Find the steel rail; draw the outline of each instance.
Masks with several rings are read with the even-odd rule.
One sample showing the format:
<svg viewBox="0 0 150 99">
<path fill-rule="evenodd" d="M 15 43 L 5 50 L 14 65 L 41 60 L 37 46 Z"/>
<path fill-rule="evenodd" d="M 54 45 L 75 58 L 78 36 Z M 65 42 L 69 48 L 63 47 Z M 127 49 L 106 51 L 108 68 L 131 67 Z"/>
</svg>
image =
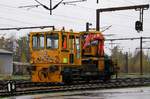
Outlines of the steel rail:
<svg viewBox="0 0 150 99">
<path fill-rule="evenodd" d="M 150 84 L 150 78 L 120 78 L 118 79 L 113 79 L 109 81 L 105 82 L 101 80 L 85 82 L 75 82 L 71 84 L 67 85 L 66 84 L 62 84 L 56 83 L 58 84 L 42 83 L 34 83 L 30 81 L 16 81 L 16 90 L 12 92 L 8 92 L 7 88 L 7 84 L 8 83 L 4 82 L 3 83 L 4 88 L 0 90 L 0 95 L 1 97 L 8 96 L 20 95 L 27 94 L 35 94 L 40 93 L 55 92 L 66 91 L 83 90 L 88 89 L 86 90 L 91 89 L 89 90 L 94 89 L 98 89 L 115 88 L 130 87 L 145 86 L 149 86 Z"/>
</svg>

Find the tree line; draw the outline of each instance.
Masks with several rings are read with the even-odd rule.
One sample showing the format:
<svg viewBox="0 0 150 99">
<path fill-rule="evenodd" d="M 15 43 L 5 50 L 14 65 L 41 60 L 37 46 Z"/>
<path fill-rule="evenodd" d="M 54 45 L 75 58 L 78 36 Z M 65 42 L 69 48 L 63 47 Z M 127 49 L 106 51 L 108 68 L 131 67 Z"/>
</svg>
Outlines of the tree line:
<svg viewBox="0 0 150 99">
<path fill-rule="evenodd" d="M 17 39 L 13 36 L 12 36 L 8 38 L 6 38 L 2 36 L 1 38 L 0 36 L 0 49 L 3 49 L 13 52 L 13 61 L 22 62 L 29 62 L 30 55 L 29 54 L 29 46 L 28 37 L 26 36 L 22 37 L 18 39 Z"/>
<path fill-rule="evenodd" d="M 125 52 L 121 51 L 117 45 L 116 47 L 114 47 L 111 51 L 112 55 L 111 53 L 111 59 L 112 57 L 113 61 L 117 62 L 117 66 L 120 68 L 120 72 L 123 73 L 140 73 L 140 50 L 135 51 L 135 53 Z M 145 73 L 149 73 L 150 71 L 150 58 L 148 54 L 147 52 L 147 54 L 143 52 L 142 53 L 142 59 L 143 63 L 142 61 L 143 67 L 143 72 Z"/>
</svg>

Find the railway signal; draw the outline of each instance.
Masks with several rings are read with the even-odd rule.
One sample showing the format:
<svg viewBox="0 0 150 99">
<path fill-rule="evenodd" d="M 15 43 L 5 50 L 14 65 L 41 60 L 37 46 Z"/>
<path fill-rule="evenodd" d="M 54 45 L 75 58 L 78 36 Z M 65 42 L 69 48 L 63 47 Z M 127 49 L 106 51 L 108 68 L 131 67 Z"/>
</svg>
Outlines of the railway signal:
<svg viewBox="0 0 150 99">
<path fill-rule="evenodd" d="M 135 30 L 139 32 L 142 31 L 143 31 L 143 23 L 140 21 L 136 21 L 135 26 Z"/>
<path fill-rule="evenodd" d="M 100 29 L 100 13 L 105 12 L 117 11 L 124 10 L 130 10 L 135 9 L 136 11 L 140 11 L 140 14 L 139 21 L 137 21 L 135 25 L 135 30 L 136 28 L 137 32 L 143 31 L 143 14 L 144 10 L 148 10 L 149 6 L 149 4 L 145 4 L 147 5 L 139 5 L 131 6 L 117 7 L 107 8 L 97 9 L 96 12 L 96 30 L 99 31 Z"/>
</svg>

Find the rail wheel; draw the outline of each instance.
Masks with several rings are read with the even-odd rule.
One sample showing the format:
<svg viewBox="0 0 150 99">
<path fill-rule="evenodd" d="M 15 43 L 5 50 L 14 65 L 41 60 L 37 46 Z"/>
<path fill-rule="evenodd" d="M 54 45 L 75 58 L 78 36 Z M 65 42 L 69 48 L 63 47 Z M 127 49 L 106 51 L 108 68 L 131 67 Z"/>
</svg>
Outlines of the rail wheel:
<svg viewBox="0 0 150 99">
<path fill-rule="evenodd" d="M 105 75 L 104 80 L 105 81 L 109 81 L 111 79 L 111 75 Z"/>
<path fill-rule="evenodd" d="M 43 69 L 39 71 L 38 74 L 39 80 L 43 82 L 46 82 L 48 77 L 48 73 L 46 69 Z"/>
<path fill-rule="evenodd" d="M 63 80 L 63 82 L 67 84 L 69 84 L 73 82 L 71 69 L 67 68 L 62 72 Z"/>
</svg>

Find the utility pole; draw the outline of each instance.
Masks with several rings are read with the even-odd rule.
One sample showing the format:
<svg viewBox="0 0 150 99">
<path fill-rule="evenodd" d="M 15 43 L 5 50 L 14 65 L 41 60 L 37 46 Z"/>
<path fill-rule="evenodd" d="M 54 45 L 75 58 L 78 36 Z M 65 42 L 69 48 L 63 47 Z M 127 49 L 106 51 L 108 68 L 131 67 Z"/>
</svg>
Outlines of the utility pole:
<svg viewBox="0 0 150 99">
<path fill-rule="evenodd" d="M 96 12 L 96 30 L 99 31 L 100 29 L 100 13 L 105 12 L 117 11 L 122 10 L 130 10 L 135 9 L 136 11 L 140 11 L 140 21 L 144 22 L 143 21 L 143 10 L 147 10 L 149 8 L 149 4 L 145 4 L 147 5 L 138 5 L 132 6 L 118 7 L 109 8 L 97 9 Z"/>
<path fill-rule="evenodd" d="M 143 53 L 142 49 L 143 45 L 142 47 L 142 41 L 143 37 L 140 37 L 140 74 L 143 75 Z"/>
<path fill-rule="evenodd" d="M 128 73 L 128 52 L 126 52 L 125 57 L 126 62 L 125 63 L 125 72 Z"/>
<path fill-rule="evenodd" d="M 96 10 L 96 31 L 99 31 L 100 29 L 100 14 L 98 10 Z"/>
</svg>

